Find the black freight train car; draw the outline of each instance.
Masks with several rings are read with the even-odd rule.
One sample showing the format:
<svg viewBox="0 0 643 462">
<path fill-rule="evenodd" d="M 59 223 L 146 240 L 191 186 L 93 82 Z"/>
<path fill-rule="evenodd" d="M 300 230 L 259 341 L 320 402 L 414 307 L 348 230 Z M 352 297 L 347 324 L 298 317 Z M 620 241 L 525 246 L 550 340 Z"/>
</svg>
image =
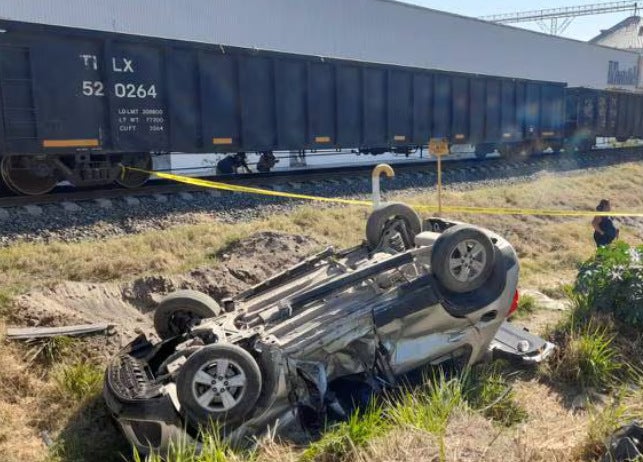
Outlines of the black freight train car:
<svg viewBox="0 0 643 462">
<path fill-rule="evenodd" d="M 617 141 L 624 141 L 631 137 L 643 138 L 643 95 L 641 94 L 613 91 L 607 91 L 584 88 L 567 88 L 566 93 L 566 112 L 565 131 L 568 148 L 576 147 L 582 150 L 588 150 L 594 145 L 597 137 L 616 138 Z"/>
<path fill-rule="evenodd" d="M 64 178 L 77 186 L 118 182 L 132 188 L 144 183 L 146 175 L 130 173 L 120 178 L 118 163 L 148 168 L 152 152 L 224 152 L 355 148 L 373 154 L 390 150 L 408 152 L 434 138 L 445 138 L 451 143 L 475 143 L 480 157 L 496 148 L 508 153 L 537 146 L 556 145 L 562 141 L 564 125 L 564 84 L 455 73 L 229 47 L 0 20 L 0 171 L 5 184 L 20 194 L 43 194 Z"/>
</svg>

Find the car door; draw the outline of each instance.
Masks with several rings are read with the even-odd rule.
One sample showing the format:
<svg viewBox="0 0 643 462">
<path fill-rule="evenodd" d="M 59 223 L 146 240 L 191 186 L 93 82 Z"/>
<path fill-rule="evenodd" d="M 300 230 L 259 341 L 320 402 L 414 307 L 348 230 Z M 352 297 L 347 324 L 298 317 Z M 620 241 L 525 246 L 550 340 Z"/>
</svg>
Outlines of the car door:
<svg viewBox="0 0 643 462">
<path fill-rule="evenodd" d="M 432 274 L 427 274 L 402 285 L 379 300 L 373 308 L 373 317 L 375 328 L 381 343 L 388 353 L 389 364 L 394 374 L 401 374 L 421 366 L 448 353 L 458 346 L 457 338 L 471 323 L 465 318 L 455 318 L 449 315 L 440 303 L 439 295 L 435 289 L 436 282 Z"/>
</svg>

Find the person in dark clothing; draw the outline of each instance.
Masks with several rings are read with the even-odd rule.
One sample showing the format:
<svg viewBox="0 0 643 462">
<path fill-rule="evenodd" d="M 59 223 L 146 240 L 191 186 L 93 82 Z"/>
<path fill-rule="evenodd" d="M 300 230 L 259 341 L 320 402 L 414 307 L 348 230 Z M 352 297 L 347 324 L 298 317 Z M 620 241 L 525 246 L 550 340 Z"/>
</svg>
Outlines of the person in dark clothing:
<svg viewBox="0 0 643 462">
<path fill-rule="evenodd" d="M 279 161 L 274 155 L 272 151 L 266 151 L 262 152 L 261 156 L 257 164 L 257 168 L 258 172 L 263 173 L 271 172 L 270 171 Z"/>
<path fill-rule="evenodd" d="M 595 216 L 592 222 L 592 225 L 594 229 L 594 237 L 597 247 L 601 247 L 606 246 L 619 237 L 619 229 L 615 227 L 612 217 L 607 216 Z M 602 199 L 596 208 L 597 211 L 603 212 L 607 212 L 611 211 L 611 206 L 610 201 L 606 199 Z"/>
<path fill-rule="evenodd" d="M 233 155 L 229 155 L 217 163 L 216 170 L 217 175 L 234 174 L 238 173 L 238 168 L 243 168 L 247 173 L 251 173 L 251 171 L 247 164 L 247 158 L 245 152 L 240 152 Z"/>
</svg>

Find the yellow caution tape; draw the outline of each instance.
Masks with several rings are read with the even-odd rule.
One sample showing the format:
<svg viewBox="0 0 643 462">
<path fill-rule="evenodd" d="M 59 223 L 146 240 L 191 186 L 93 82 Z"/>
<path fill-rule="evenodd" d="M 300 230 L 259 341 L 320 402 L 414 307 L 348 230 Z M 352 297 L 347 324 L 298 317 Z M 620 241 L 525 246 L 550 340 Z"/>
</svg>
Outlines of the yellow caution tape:
<svg viewBox="0 0 643 462">
<path fill-rule="evenodd" d="M 129 170 L 154 175 L 159 178 L 165 179 L 195 186 L 227 191 L 303 200 L 372 207 L 372 201 L 340 198 L 332 198 L 280 191 L 237 185 L 168 173 L 151 171 L 130 167 L 122 166 L 123 170 Z M 486 215 L 522 215 L 568 217 L 589 217 L 600 216 L 623 217 L 643 217 L 643 212 L 603 212 L 584 210 L 571 210 L 549 209 L 488 207 L 456 206 L 443 206 L 441 211 L 456 213 Z M 433 212 L 438 211 L 438 206 L 419 204 L 407 204 L 418 210 Z"/>
</svg>

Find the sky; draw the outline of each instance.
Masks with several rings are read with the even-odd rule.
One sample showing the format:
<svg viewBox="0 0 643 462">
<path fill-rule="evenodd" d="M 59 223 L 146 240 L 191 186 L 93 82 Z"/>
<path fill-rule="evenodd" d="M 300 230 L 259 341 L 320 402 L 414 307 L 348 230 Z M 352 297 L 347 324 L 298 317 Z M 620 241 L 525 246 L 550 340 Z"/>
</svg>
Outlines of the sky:
<svg viewBox="0 0 643 462">
<path fill-rule="evenodd" d="M 475 17 L 487 15 L 518 12 L 600 3 L 607 0 L 589 0 L 584 2 L 577 0 L 515 0 L 509 1 L 501 0 L 401 0 L 403 1 L 439 10 Z M 631 15 L 632 12 L 623 11 L 623 12 L 590 16 L 576 17 L 561 36 L 582 40 L 588 40 L 599 34 L 601 29 L 606 29 L 612 26 Z M 538 25 L 534 23 L 519 23 L 511 25 L 539 31 Z"/>
</svg>

